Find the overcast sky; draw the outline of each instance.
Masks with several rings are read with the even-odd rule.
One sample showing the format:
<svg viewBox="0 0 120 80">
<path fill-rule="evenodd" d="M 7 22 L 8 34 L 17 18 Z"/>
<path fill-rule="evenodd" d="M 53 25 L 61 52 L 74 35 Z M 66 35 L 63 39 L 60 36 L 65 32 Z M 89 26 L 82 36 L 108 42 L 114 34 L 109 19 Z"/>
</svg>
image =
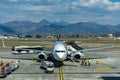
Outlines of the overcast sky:
<svg viewBox="0 0 120 80">
<path fill-rule="evenodd" d="M 36 22 L 38 22 L 44 19 L 46 19 L 53 22 L 54 21 L 58 21 L 63 20 L 69 22 L 75 23 L 76 22 L 96 22 L 102 24 L 120 24 L 120 0 L 0 0 L 0 23 L 4 23 L 9 21 L 18 20 L 28 20 Z"/>
</svg>

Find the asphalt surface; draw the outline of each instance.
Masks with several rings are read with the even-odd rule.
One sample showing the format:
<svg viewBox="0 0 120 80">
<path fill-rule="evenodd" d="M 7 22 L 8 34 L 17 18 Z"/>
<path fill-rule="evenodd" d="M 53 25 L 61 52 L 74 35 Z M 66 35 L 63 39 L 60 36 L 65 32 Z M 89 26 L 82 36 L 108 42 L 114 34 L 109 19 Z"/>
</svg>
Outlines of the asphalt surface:
<svg viewBox="0 0 120 80">
<path fill-rule="evenodd" d="M 96 58 L 104 57 L 106 58 L 96 59 L 92 59 L 91 62 L 91 66 L 82 66 L 80 62 L 79 65 L 79 66 L 70 61 L 66 61 L 64 62 L 64 66 L 62 67 L 63 77 L 64 80 L 120 80 L 120 49 L 118 48 L 114 48 L 110 49 L 102 50 L 91 52 L 85 52 L 85 57 Z M 0 80 L 60 80 L 59 73 L 59 68 L 55 68 L 54 73 L 55 74 L 47 74 L 43 71 L 45 70 L 40 69 L 40 63 L 32 60 L 20 60 L 20 68 L 16 70 L 10 74 L 5 78 L 0 78 Z M 33 56 L 33 54 L 28 54 L 12 55 L 9 48 L 3 49 L 5 48 L 0 48 L 0 56 L 14 58 L 32 58 Z M 0 60 L 5 60 L 9 61 L 10 60 L 11 62 L 11 59 L 2 59 Z M 96 61 L 99 61 L 99 64 L 96 64 Z"/>
</svg>

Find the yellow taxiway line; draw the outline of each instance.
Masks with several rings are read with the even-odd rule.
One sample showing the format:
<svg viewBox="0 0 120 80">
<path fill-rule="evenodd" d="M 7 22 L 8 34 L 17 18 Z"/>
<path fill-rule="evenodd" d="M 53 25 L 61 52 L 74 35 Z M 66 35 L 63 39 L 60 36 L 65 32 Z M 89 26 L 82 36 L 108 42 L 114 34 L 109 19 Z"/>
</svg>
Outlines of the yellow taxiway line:
<svg viewBox="0 0 120 80">
<path fill-rule="evenodd" d="M 112 70 L 112 68 L 110 67 L 97 67 L 96 70 Z"/>
<path fill-rule="evenodd" d="M 62 70 L 62 66 L 60 66 L 59 69 L 59 74 L 60 80 L 63 80 L 63 75 Z"/>
</svg>

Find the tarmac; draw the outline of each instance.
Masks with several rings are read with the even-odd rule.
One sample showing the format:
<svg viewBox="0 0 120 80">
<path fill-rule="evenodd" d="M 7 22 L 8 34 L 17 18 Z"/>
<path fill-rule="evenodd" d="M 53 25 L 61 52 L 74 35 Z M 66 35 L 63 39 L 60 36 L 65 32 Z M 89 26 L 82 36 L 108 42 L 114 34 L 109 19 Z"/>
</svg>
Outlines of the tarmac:
<svg viewBox="0 0 120 80">
<path fill-rule="evenodd" d="M 82 67 L 81 62 L 79 62 L 79 66 L 70 61 L 66 61 L 64 62 L 64 66 L 62 66 L 63 78 L 63 80 L 120 80 L 120 48 L 114 48 L 110 49 L 102 50 L 91 52 L 85 52 L 85 57 L 88 58 L 99 58 L 97 59 L 91 59 L 91 66 L 83 66 Z M 54 70 L 54 74 L 49 74 L 44 72 L 44 70 L 40 69 L 40 62 L 38 62 L 31 60 L 20 60 L 20 68 L 16 70 L 10 74 L 5 78 L 0 78 L 0 80 L 60 80 L 59 73 L 59 68 L 55 68 Z M 0 56 L 14 58 L 33 58 L 33 55 L 35 54 L 25 54 L 15 55 L 11 54 L 11 50 L 8 48 L 0 48 Z M 9 61 L 10 60 L 11 62 L 11 59 L 2 59 L 0 60 L 5 60 Z M 99 61 L 99 64 L 96 64 L 96 61 Z"/>
</svg>

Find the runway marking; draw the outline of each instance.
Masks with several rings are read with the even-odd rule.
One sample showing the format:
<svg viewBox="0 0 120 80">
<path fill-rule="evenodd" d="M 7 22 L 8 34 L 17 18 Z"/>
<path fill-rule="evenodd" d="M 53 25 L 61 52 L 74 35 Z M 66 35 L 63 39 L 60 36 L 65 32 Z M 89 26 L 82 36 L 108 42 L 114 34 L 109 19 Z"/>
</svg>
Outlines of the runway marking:
<svg viewBox="0 0 120 80">
<path fill-rule="evenodd" d="M 96 70 L 112 70 L 112 68 L 110 67 L 97 67 Z"/>
<path fill-rule="evenodd" d="M 60 66 L 59 69 L 59 74 L 60 80 L 63 80 L 63 75 L 62 70 L 62 66 Z"/>
</svg>

